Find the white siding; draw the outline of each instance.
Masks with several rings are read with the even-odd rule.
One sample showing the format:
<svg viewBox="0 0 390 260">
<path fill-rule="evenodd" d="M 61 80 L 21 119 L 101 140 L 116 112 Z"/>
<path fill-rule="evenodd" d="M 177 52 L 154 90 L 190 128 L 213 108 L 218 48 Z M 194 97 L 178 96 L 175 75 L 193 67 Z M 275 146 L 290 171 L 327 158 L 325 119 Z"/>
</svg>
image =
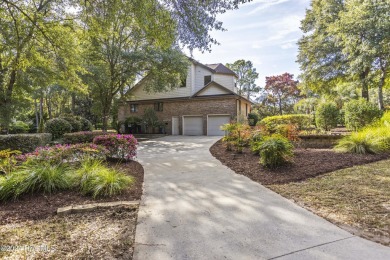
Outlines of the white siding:
<svg viewBox="0 0 390 260">
<path fill-rule="evenodd" d="M 218 95 L 229 94 L 229 92 L 228 91 L 214 85 L 213 87 L 213 85 L 200 92 L 197 96 L 201 96 Z"/>
<path fill-rule="evenodd" d="M 234 85 L 235 78 L 231 75 L 217 74 L 212 74 L 212 72 L 206 68 L 202 66 L 196 65 L 192 63 L 188 70 L 185 88 L 177 88 L 173 90 L 165 92 L 153 93 L 148 93 L 143 90 L 142 86 L 137 87 L 137 89 L 133 90 L 131 94 L 132 95 L 131 100 L 137 101 L 138 100 L 142 100 L 161 99 L 166 98 L 187 97 L 191 96 L 200 90 L 204 87 L 204 76 L 211 75 L 211 80 L 214 81 L 232 91 L 236 93 Z M 226 94 L 227 92 L 219 88 L 213 87 L 200 94 L 203 95 L 211 95 Z"/>
<path fill-rule="evenodd" d="M 200 66 L 196 66 L 195 69 L 195 86 L 193 86 L 193 94 L 200 90 L 200 89 L 204 87 L 204 76 L 211 75 L 213 74 L 212 73 L 209 69 L 208 71 L 207 69 Z M 213 76 L 212 76 L 212 80 L 213 80 Z"/>
<path fill-rule="evenodd" d="M 180 88 L 182 87 L 179 87 L 173 90 L 165 92 L 159 92 L 153 93 L 155 92 L 148 93 L 144 90 L 142 86 L 140 86 L 131 93 L 132 97 L 131 100 L 137 101 L 138 100 L 143 100 L 156 99 L 167 98 L 184 97 L 188 97 L 193 94 L 192 93 L 192 78 L 191 71 L 189 68 L 186 81 L 186 87 Z"/>
<path fill-rule="evenodd" d="M 218 74 L 214 74 L 214 81 L 223 86 L 234 92 L 235 90 L 235 86 L 234 81 L 235 77 L 232 75 Z"/>
</svg>

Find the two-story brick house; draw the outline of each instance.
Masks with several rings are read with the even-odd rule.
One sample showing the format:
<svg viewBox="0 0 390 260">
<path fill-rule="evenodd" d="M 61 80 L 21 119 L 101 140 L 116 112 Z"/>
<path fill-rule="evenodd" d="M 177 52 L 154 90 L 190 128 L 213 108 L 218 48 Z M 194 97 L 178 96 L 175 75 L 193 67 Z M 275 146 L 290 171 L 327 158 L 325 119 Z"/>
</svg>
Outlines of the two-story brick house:
<svg viewBox="0 0 390 260">
<path fill-rule="evenodd" d="M 246 117 L 250 111 L 251 107 L 251 102 L 244 97 L 238 95 L 236 85 L 237 75 L 222 64 L 215 64 L 205 65 L 191 59 L 185 84 L 171 91 L 159 93 L 147 93 L 142 86 L 142 81 L 130 90 L 127 94 L 130 98 L 125 104 L 120 107 L 119 111 L 118 120 L 123 121 L 130 117 L 137 117 L 142 118 L 145 109 L 149 107 L 154 109 L 159 119 L 165 123 L 165 129 L 166 133 L 174 135 L 217 135 L 221 136 L 225 133 L 220 130 L 220 126 L 227 123 L 235 119 L 239 116 Z"/>
</svg>

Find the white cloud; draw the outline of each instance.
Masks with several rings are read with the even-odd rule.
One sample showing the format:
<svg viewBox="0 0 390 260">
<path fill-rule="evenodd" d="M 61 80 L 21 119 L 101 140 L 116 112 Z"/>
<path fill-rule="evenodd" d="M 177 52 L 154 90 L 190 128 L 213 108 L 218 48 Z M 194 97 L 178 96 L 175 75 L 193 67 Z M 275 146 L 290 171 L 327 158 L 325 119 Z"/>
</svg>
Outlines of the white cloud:
<svg viewBox="0 0 390 260">
<path fill-rule="evenodd" d="M 270 1 L 264 0 L 257 0 L 259 1 L 254 1 L 250 3 L 257 4 L 257 7 L 256 7 L 248 13 L 248 15 L 252 15 L 257 13 L 270 7 L 276 5 L 286 2 L 291 1 L 289 0 L 268 0 Z"/>
<path fill-rule="evenodd" d="M 271 46 L 281 46 L 285 49 L 294 47 L 293 43 L 297 41 L 298 34 L 300 34 L 300 30 L 299 26 L 301 17 L 296 15 L 290 15 L 292 16 L 287 16 L 281 19 L 276 19 L 271 21 L 267 21 L 267 23 L 263 26 L 267 28 L 267 32 L 262 34 L 267 36 L 259 40 L 253 41 L 250 48 L 256 49 L 260 49 L 264 47 Z"/>
<path fill-rule="evenodd" d="M 288 42 L 286 43 L 282 43 L 284 44 L 280 45 L 281 49 L 290 49 L 295 47 L 297 45 L 293 42 Z"/>
</svg>

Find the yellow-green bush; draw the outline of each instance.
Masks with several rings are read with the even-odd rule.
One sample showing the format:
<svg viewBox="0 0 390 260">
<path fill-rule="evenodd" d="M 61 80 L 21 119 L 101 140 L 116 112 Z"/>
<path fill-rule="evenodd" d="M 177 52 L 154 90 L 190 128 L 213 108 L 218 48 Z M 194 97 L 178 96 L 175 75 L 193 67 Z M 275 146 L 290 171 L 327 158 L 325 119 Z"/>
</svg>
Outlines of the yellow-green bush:
<svg viewBox="0 0 390 260">
<path fill-rule="evenodd" d="M 287 125 L 292 124 L 297 126 L 299 130 L 310 127 L 312 121 L 312 117 L 310 115 L 304 114 L 289 114 L 287 115 L 283 115 L 273 116 L 267 117 L 258 122 L 258 125 L 264 125 L 269 129 L 272 131 L 279 125 Z"/>
<path fill-rule="evenodd" d="M 385 113 L 381 119 L 375 123 L 370 126 L 364 128 L 357 132 L 353 132 L 352 134 L 341 139 L 337 145 L 335 146 L 335 150 L 339 152 L 348 152 L 353 153 L 364 154 L 368 153 L 375 154 L 381 153 L 390 152 L 390 125 L 387 123 L 390 117 L 390 113 Z"/>
</svg>

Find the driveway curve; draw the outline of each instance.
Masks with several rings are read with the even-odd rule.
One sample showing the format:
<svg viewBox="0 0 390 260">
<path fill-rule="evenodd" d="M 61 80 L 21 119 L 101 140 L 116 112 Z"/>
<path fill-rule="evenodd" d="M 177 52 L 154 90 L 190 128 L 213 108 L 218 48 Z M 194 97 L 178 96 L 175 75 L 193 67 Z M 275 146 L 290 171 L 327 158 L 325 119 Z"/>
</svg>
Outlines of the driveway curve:
<svg viewBox="0 0 390 260">
<path fill-rule="evenodd" d="M 197 137 L 170 136 L 143 142 L 139 146 L 138 159 L 145 169 L 144 191 L 139 211 L 135 242 L 134 260 L 154 259 L 158 260 L 171 259 L 324 259 L 390 259 L 390 248 L 355 236 L 343 230 L 244 176 L 236 174 L 213 157 L 209 152 L 209 147 L 219 139 L 215 137 Z"/>
</svg>

